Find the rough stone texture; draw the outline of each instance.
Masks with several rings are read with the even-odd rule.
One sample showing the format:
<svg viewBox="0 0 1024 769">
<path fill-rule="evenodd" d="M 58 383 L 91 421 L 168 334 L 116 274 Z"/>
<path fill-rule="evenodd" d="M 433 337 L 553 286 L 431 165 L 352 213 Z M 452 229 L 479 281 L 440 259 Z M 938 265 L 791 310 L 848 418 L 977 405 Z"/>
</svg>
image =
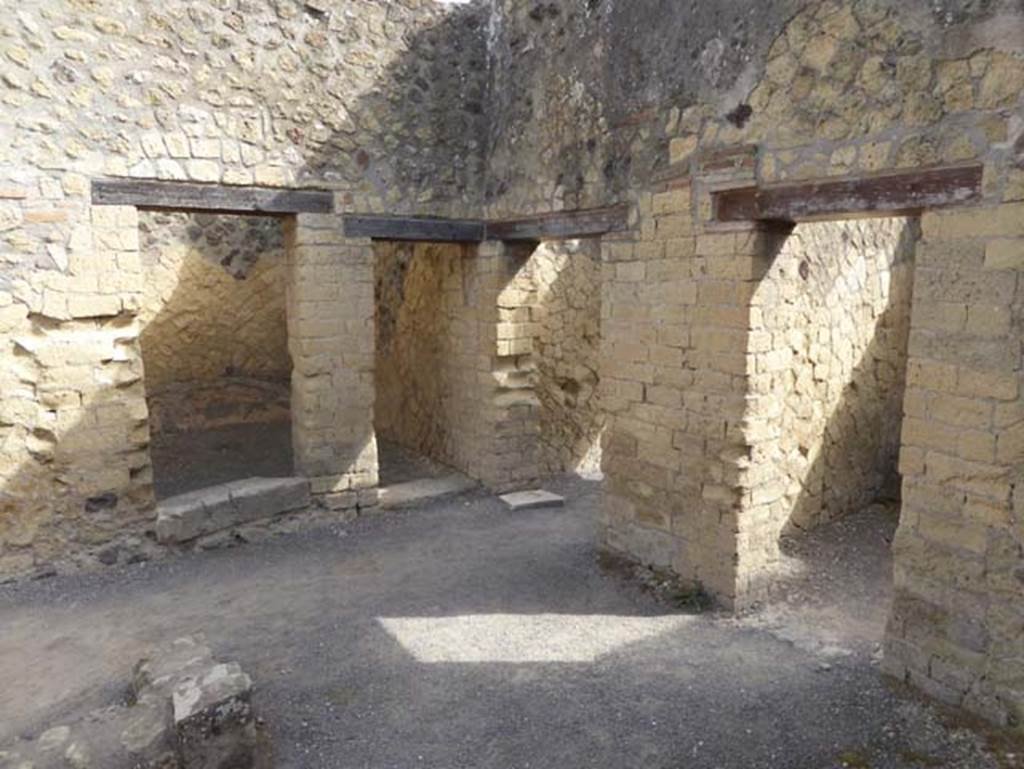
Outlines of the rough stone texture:
<svg viewBox="0 0 1024 769">
<path fill-rule="evenodd" d="M 863 509 L 879 498 L 899 498 L 898 460 L 910 317 L 916 223 L 901 218 L 798 225 L 772 257 L 752 299 L 748 345 L 752 365 L 746 427 L 752 451 L 746 478 L 757 483 L 740 531 L 740 589 L 749 599 L 771 589 L 781 565 L 780 538 L 789 529 L 809 528 L 836 517 Z"/>
<path fill-rule="evenodd" d="M 141 534 L 153 518 L 148 424 L 139 341 L 144 282 L 135 209 L 90 206 L 87 181 L 100 175 L 284 186 L 291 183 L 335 189 L 338 210 L 493 216 L 628 201 L 631 229 L 602 243 L 601 398 L 610 420 L 604 442 L 606 544 L 702 583 L 724 602 L 740 606 L 754 598 L 770 564 L 756 536 L 766 502 L 779 497 L 776 473 L 762 473 L 758 381 L 760 307 L 753 301 L 785 236 L 772 226 L 720 227 L 711 223 L 709 189 L 966 162 L 984 165 L 983 197 L 977 209 L 925 214 L 914 289 L 901 452 L 905 507 L 897 543 L 897 579 L 887 669 L 925 690 L 1003 723 L 1020 724 L 1024 693 L 1021 671 L 1021 283 L 1024 206 L 1024 18 L 1017 0 L 957 4 L 859 0 L 791 0 L 681 4 L 674 0 L 503 2 L 290 2 L 196 4 L 135 2 L 115 18 L 94 5 L 46 1 L 16 10 L 0 21 L 5 53 L 0 68 L 0 331 L 5 345 L 0 352 L 0 573 L 28 573 Z M 302 216 L 287 225 L 286 284 L 296 464 L 330 505 L 375 502 L 373 254 L 370 242 L 341 238 L 337 216 Z M 518 249 L 483 243 L 471 260 L 481 288 L 472 396 L 479 418 L 462 449 L 470 474 L 497 488 L 527 484 L 540 467 L 537 338 L 522 314 L 539 305 Z"/>
<path fill-rule="evenodd" d="M 344 238 L 338 216 L 304 214 L 289 219 L 286 234 L 288 280 L 287 305 L 289 351 L 293 364 L 291 393 L 292 401 L 293 454 L 297 473 L 313 479 L 312 492 L 318 495 L 373 489 L 377 484 L 377 450 L 373 424 L 374 403 L 373 250 L 369 240 Z"/>
<path fill-rule="evenodd" d="M 50 769 L 102 767 L 112 769 L 261 769 L 271 766 L 270 746 L 258 730 L 250 702 L 252 682 L 236 663 L 216 663 L 209 648 L 194 637 L 183 637 L 162 645 L 136 664 L 126 701 L 88 712 L 75 723 L 51 727 L 32 740 L 22 738 L 0 749 L 0 765 L 14 769 Z"/>
<path fill-rule="evenodd" d="M 175 686 L 172 696 L 174 726 L 183 766 L 198 769 L 226 769 L 256 765 L 259 748 L 256 737 L 255 722 L 250 702 L 252 682 L 236 662 L 216 665 L 195 676 L 184 680 Z"/>
<path fill-rule="evenodd" d="M 742 270 L 760 248 L 763 235 L 751 232 L 695 236 L 688 188 L 644 197 L 638 210 L 644 226 L 638 235 L 606 240 L 603 245 L 601 399 L 609 418 L 604 445 L 603 465 L 606 478 L 603 512 L 606 545 L 652 565 L 671 567 L 685 579 L 699 582 L 723 601 L 735 597 L 736 508 L 740 494 L 736 487 L 744 452 L 742 432 L 747 383 L 745 349 L 749 326 L 749 302 L 756 285 L 752 269 Z"/>
<path fill-rule="evenodd" d="M 377 303 L 376 428 L 382 437 L 454 467 L 496 489 L 527 486 L 537 475 L 538 402 L 534 390 L 534 325 L 528 321 L 538 296 L 526 265 L 528 252 L 487 242 L 477 247 L 446 245 L 378 243 L 376 269 Z"/>
<path fill-rule="evenodd" d="M 5 273 L 4 284 L 15 291 L 3 294 L 4 363 L 0 368 L 0 389 L 4 392 L 0 413 L 0 572 L 27 573 L 59 556 L 76 557 L 119 537 L 137 533 L 148 518 L 152 500 L 146 405 L 138 340 L 140 326 L 133 313 L 138 306 L 141 290 L 137 245 L 138 219 L 133 207 L 93 208 L 86 224 L 80 224 L 73 272 L 38 271 L 23 280 L 16 270 Z M 21 289 L 31 292 L 32 283 L 51 285 L 27 305 L 16 297 Z M 41 305 L 44 296 L 51 297 L 54 315 Z M 20 229 L 8 238 L 28 236 Z"/>
<path fill-rule="evenodd" d="M 309 482 L 303 478 L 249 478 L 172 497 L 161 501 L 157 507 L 156 534 L 161 543 L 184 543 L 199 537 L 308 506 L 310 501 Z"/>
<path fill-rule="evenodd" d="M 144 275 L 144 290 L 139 320 L 143 327 L 141 338 L 151 433 L 199 429 L 239 423 L 283 421 L 288 419 L 288 383 L 291 367 L 287 346 L 283 233 L 279 220 L 255 217 L 189 215 L 143 212 L 140 216 L 140 254 Z"/>
<path fill-rule="evenodd" d="M 597 398 L 600 340 L 600 246 L 594 240 L 541 243 L 531 255 L 528 265 L 537 295 L 535 306 L 530 309 L 530 322 L 535 324 L 536 393 L 540 402 L 541 447 L 540 461 L 543 473 L 554 474 L 569 471 L 592 474 L 600 471 L 601 451 L 600 441 L 605 419 Z"/>
<path fill-rule="evenodd" d="M 151 474 L 146 448 L 149 433 L 139 343 L 146 272 L 140 263 L 138 213 L 130 207 L 91 207 L 88 182 L 102 176 L 338 189 L 341 205 L 381 211 L 428 205 L 438 212 L 461 212 L 480 195 L 486 72 L 484 5 L 401 0 L 384 5 L 342 0 L 324 4 L 276 0 L 260 3 L 199 4 L 138 0 L 116 14 L 98 4 L 33 3 L 0 20 L 4 54 L 0 63 L 0 292 L 0 387 L 4 394 L 0 415 L 0 573 L 26 574 L 68 559 L 90 564 L 96 547 L 141 534 L 152 518 Z M 359 321 L 347 300 L 336 311 L 352 317 L 290 317 L 297 432 L 296 455 L 324 491 L 375 485 L 374 450 L 367 408 L 372 402 L 371 296 Z M 367 344 L 338 358 L 333 375 L 313 361 L 323 340 L 311 325 L 335 322 L 334 345 L 359 337 L 343 324 L 367 324 Z M 353 397 L 353 421 L 339 403 L 326 404 L 320 394 L 335 387 Z M 317 259 L 306 251 L 290 261 L 289 283 Z M 333 279 L 348 281 L 351 275 L 331 269 Z M 362 391 L 345 377 L 366 378 Z"/>
<path fill-rule="evenodd" d="M 772 228 L 710 227 L 709 188 L 967 162 L 984 164 L 983 206 L 975 211 L 926 216 L 919 265 L 933 252 L 936 264 L 915 275 L 901 457 L 906 508 L 897 543 L 897 581 L 889 669 L 918 686 L 1003 723 L 1019 723 L 1024 683 L 1008 660 L 1021 651 L 1021 613 L 1002 597 L 1020 588 L 1021 549 L 1016 498 L 1023 449 L 1013 441 L 1021 396 L 1019 304 L 1024 95 L 1024 19 L 1016 2 L 994 2 L 957 6 L 861 0 L 689 6 L 658 0 L 626 4 L 524 3 L 502 2 L 491 54 L 497 65 L 488 202 L 491 211 L 551 210 L 624 198 L 634 203 L 633 233 L 603 243 L 601 388 L 610 420 L 604 444 L 606 544 L 701 582 L 724 602 L 741 605 L 756 597 L 772 560 L 757 555 L 776 543 L 758 533 L 769 502 L 784 493 L 758 451 L 782 452 L 757 409 L 784 407 L 757 397 L 757 364 L 763 355 L 757 292 L 786 235 Z M 664 44 L 674 36 L 687 45 Z"/>
<path fill-rule="evenodd" d="M 928 214 L 922 218 L 923 239 L 918 251 L 909 351 L 909 363 L 900 469 L 904 478 L 901 523 L 894 546 L 896 596 L 888 630 L 885 669 L 938 698 L 1019 729 L 1024 722 L 1024 669 L 1020 666 L 1024 621 L 1024 493 L 1024 403 L 1022 399 L 1024 319 L 1024 287 L 1019 266 L 987 260 L 995 243 L 1014 242 L 1018 254 L 1024 254 L 1024 204 L 1012 203 L 988 210 Z"/>
<path fill-rule="evenodd" d="M 379 436 L 438 461 L 466 471 L 477 462 L 482 436 L 478 435 L 475 415 L 487 408 L 478 384 L 478 367 L 481 356 L 486 356 L 479 334 L 486 310 L 482 284 L 469 245 L 376 243 L 374 247 L 376 299 L 376 387 L 375 426 Z"/>
</svg>

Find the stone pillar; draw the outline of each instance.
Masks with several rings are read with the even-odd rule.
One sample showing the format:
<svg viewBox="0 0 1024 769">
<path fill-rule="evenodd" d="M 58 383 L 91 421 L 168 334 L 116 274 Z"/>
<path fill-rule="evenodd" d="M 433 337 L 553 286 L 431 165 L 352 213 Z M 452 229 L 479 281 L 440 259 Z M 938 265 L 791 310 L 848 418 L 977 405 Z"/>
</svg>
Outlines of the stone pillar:
<svg viewBox="0 0 1024 769">
<path fill-rule="evenodd" d="M 530 309 L 537 302 L 535 289 L 524 268 L 532 248 L 498 242 L 486 242 L 479 245 L 473 262 L 471 282 L 476 290 L 476 321 L 478 350 L 477 387 L 473 398 L 479 418 L 475 442 L 480 448 L 471 461 L 469 473 L 494 490 L 504 491 L 528 487 L 536 483 L 539 473 L 539 405 L 534 388 L 535 363 L 533 359 L 536 325 L 530 322 Z"/>
<path fill-rule="evenodd" d="M 344 238 L 340 215 L 300 214 L 288 221 L 286 229 L 287 271 L 287 305 L 289 348 L 292 360 L 292 430 L 296 473 L 310 478 L 313 494 L 322 495 L 333 509 L 352 509 L 376 504 L 378 473 L 377 449 L 373 426 L 374 396 L 374 253 L 369 239 Z"/>
<path fill-rule="evenodd" d="M 601 400 L 608 416 L 603 463 L 606 480 L 602 506 L 605 546 L 653 566 L 670 568 L 685 579 L 704 586 L 725 604 L 735 599 L 736 509 L 741 497 L 738 464 L 745 455 L 741 427 L 746 390 L 746 330 L 752 275 L 747 241 L 733 231 L 697 236 L 689 180 L 680 180 L 674 187 L 638 198 L 635 231 L 624 237 L 606 237 L 603 242 L 602 301 Z"/>
<path fill-rule="evenodd" d="M 758 550 L 764 546 L 751 523 L 756 520 L 756 506 L 762 502 L 761 478 L 752 472 L 759 443 L 771 438 L 758 424 L 757 376 L 751 353 L 752 299 L 769 262 L 777 234 L 758 226 L 704 232 L 696 239 L 694 269 L 697 299 L 690 315 L 690 332 L 684 363 L 692 372 L 692 384 L 683 395 L 686 423 L 676 440 L 682 451 L 685 495 L 676 519 L 679 530 L 686 532 L 687 546 L 686 557 L 697 578 L 723 605 L 739 608 L 749 601 L 747 574 Z"/>
<path fill-rule="evenodd" d="M 924 215 L 916 265 L 900 465 L 903 477 L 902 516 L 894 547 L 895 599 L 886 634 L 884 670 L 943 701 L 966 708 L 996 722 L 1020 728 L 1024 721 L 1024 466 L 1024 357 L 1024 201 Z"/>
<path fill-rule="evenodd" d="M 639 198 L 634 232 L 624 237 L 606 237 L 603 244 L 602 303 L 601 401 L 608 414 L 603 466 L 606 479 L 603 506 L 604 543 L 611 549 L 651 565 L 670 568 L 686 580 L 705 587 L 723 606 L 740 605 L 747 601 L 747 580 L 763 544 L 752 523 L 764 492 L 750 467 L 758 442 L 771 438 L 758 426 L 751 338 L 752 299 L 769 262 L 776 234 L 759 227 L 734 227 L 697 232 L 690 184 L 678 183 L 672 188 Z"/>
</svg>

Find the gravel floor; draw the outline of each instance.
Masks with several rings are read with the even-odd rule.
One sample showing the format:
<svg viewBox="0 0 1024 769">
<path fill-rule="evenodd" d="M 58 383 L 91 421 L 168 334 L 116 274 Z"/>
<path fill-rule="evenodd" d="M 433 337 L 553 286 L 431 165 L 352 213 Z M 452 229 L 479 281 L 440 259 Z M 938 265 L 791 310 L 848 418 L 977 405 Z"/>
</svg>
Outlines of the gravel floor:
<svg viewBox="0 0 1024 769">
<path fill-rule="evenodd" d="M 118 696 L 132 662 L 158 639 L 202 631 L 219 657 L 238 660 L 257 682 L 256 704 L 270 725 L 280 767 L 437 768 L 590 767 L 664 769 L 825 769 L 833 767 L 1003 769 L 1023 764 L 1005 743 L 992 755 L 987 738 L 887 684 L 877 672 L 876 648 L 885 614 L 892 515 L 883 509 L 822 529 L 790 546 L 792 577 L 776 604 L 745 617 L 686 614 L 616 573 L 603 571 L 595 554 L 593 528 L 597 503 L 595 485 L 565 478 L 549 487 L 568 496 L 567 508 L 511 514 L 494 497 L 478 494 L 225 551 L 204 552 L 153 563 L 0 588 L 0 740 L 36 732 L 68 712 L 104 704 Z"/>
</svg>

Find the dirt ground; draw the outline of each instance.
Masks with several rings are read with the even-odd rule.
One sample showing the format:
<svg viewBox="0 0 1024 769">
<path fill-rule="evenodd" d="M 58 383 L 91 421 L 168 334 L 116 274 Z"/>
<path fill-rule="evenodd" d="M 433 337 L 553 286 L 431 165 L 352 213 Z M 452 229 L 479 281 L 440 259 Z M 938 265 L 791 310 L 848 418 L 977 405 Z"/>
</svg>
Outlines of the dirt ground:
<svg viewBox="0 0 1024 769">
<path fill-rule="evenodd" d="M 566 509 L 509 513 L 495 497 L 479 493 L 229 550 L 201 552 L 162 561 L 0 588 L 0 742 L 38 732 L 68 713 L 108 703 L 121 695 L 130 667 L 155 641 L 201 632 L 221 658 L 238 660 L 256 681 L 255 703 L 271 729 L 279 767 L 405 769 L 589 767 L 663 769 L 919 769 L 930 767 L 997 769 L 1024 765 L 1010 747 L 990 753 L 986 738 L 884 681 L 876 667 L 888 596 L 888 543 L 895 521 L 891 511 L 878 507 L 788 544 L 790 579 L 779 601 L 746 617 L 688 613 L 651 595 L 639 583 L 601 569 L 595 549 L 596 485 L 566 478 L 549 487 L 568 496 Z"/>
<path fill-rule="evenodd" d="M 243 424 L 206 430 L 154 435 L 150 450 L 154 473 L 154 487 L 158 500 L 179 494 L 249 477 L 288 477 L 294 474 L 290 422 Z M 390 442 L 379 441 L 380 484 L 388 485 L 449 474 L 451 470 Z"/>
</svg>

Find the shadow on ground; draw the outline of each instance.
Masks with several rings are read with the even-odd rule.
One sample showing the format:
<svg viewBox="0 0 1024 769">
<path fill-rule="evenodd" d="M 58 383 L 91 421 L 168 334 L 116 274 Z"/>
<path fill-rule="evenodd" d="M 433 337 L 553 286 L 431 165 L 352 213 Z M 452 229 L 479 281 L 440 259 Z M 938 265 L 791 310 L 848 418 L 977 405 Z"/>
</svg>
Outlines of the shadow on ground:
<svg viewBox="0 0 1024 769">
<path fill-rule="evenodd" d="M 282 767 L 684 767 L 817 769 L 836 766 L 917 767 L 921 755 L 938 767 L 997 767 L 975 733 L 945 727 L 931 708 L 891 692 L 857 642 L 839 656 L 797 644 L 749 618 L 685 614 L 599 568 L 593 545 L 595 486 L 566 478 L 552 487 L 570 497 L 566 509 L 510 514 L 494 497 L 478 494 L 308 533 L 287 535 L 264 544 L 1 589 L 0 607 L 0 740 L 36 733 L 63 713 L 108 702 L 133 661 L 160 639 L 201 631 L 220 657 L 238 660 L 257 682 L 257 704 L 270 724 Z"/>
</svg>

